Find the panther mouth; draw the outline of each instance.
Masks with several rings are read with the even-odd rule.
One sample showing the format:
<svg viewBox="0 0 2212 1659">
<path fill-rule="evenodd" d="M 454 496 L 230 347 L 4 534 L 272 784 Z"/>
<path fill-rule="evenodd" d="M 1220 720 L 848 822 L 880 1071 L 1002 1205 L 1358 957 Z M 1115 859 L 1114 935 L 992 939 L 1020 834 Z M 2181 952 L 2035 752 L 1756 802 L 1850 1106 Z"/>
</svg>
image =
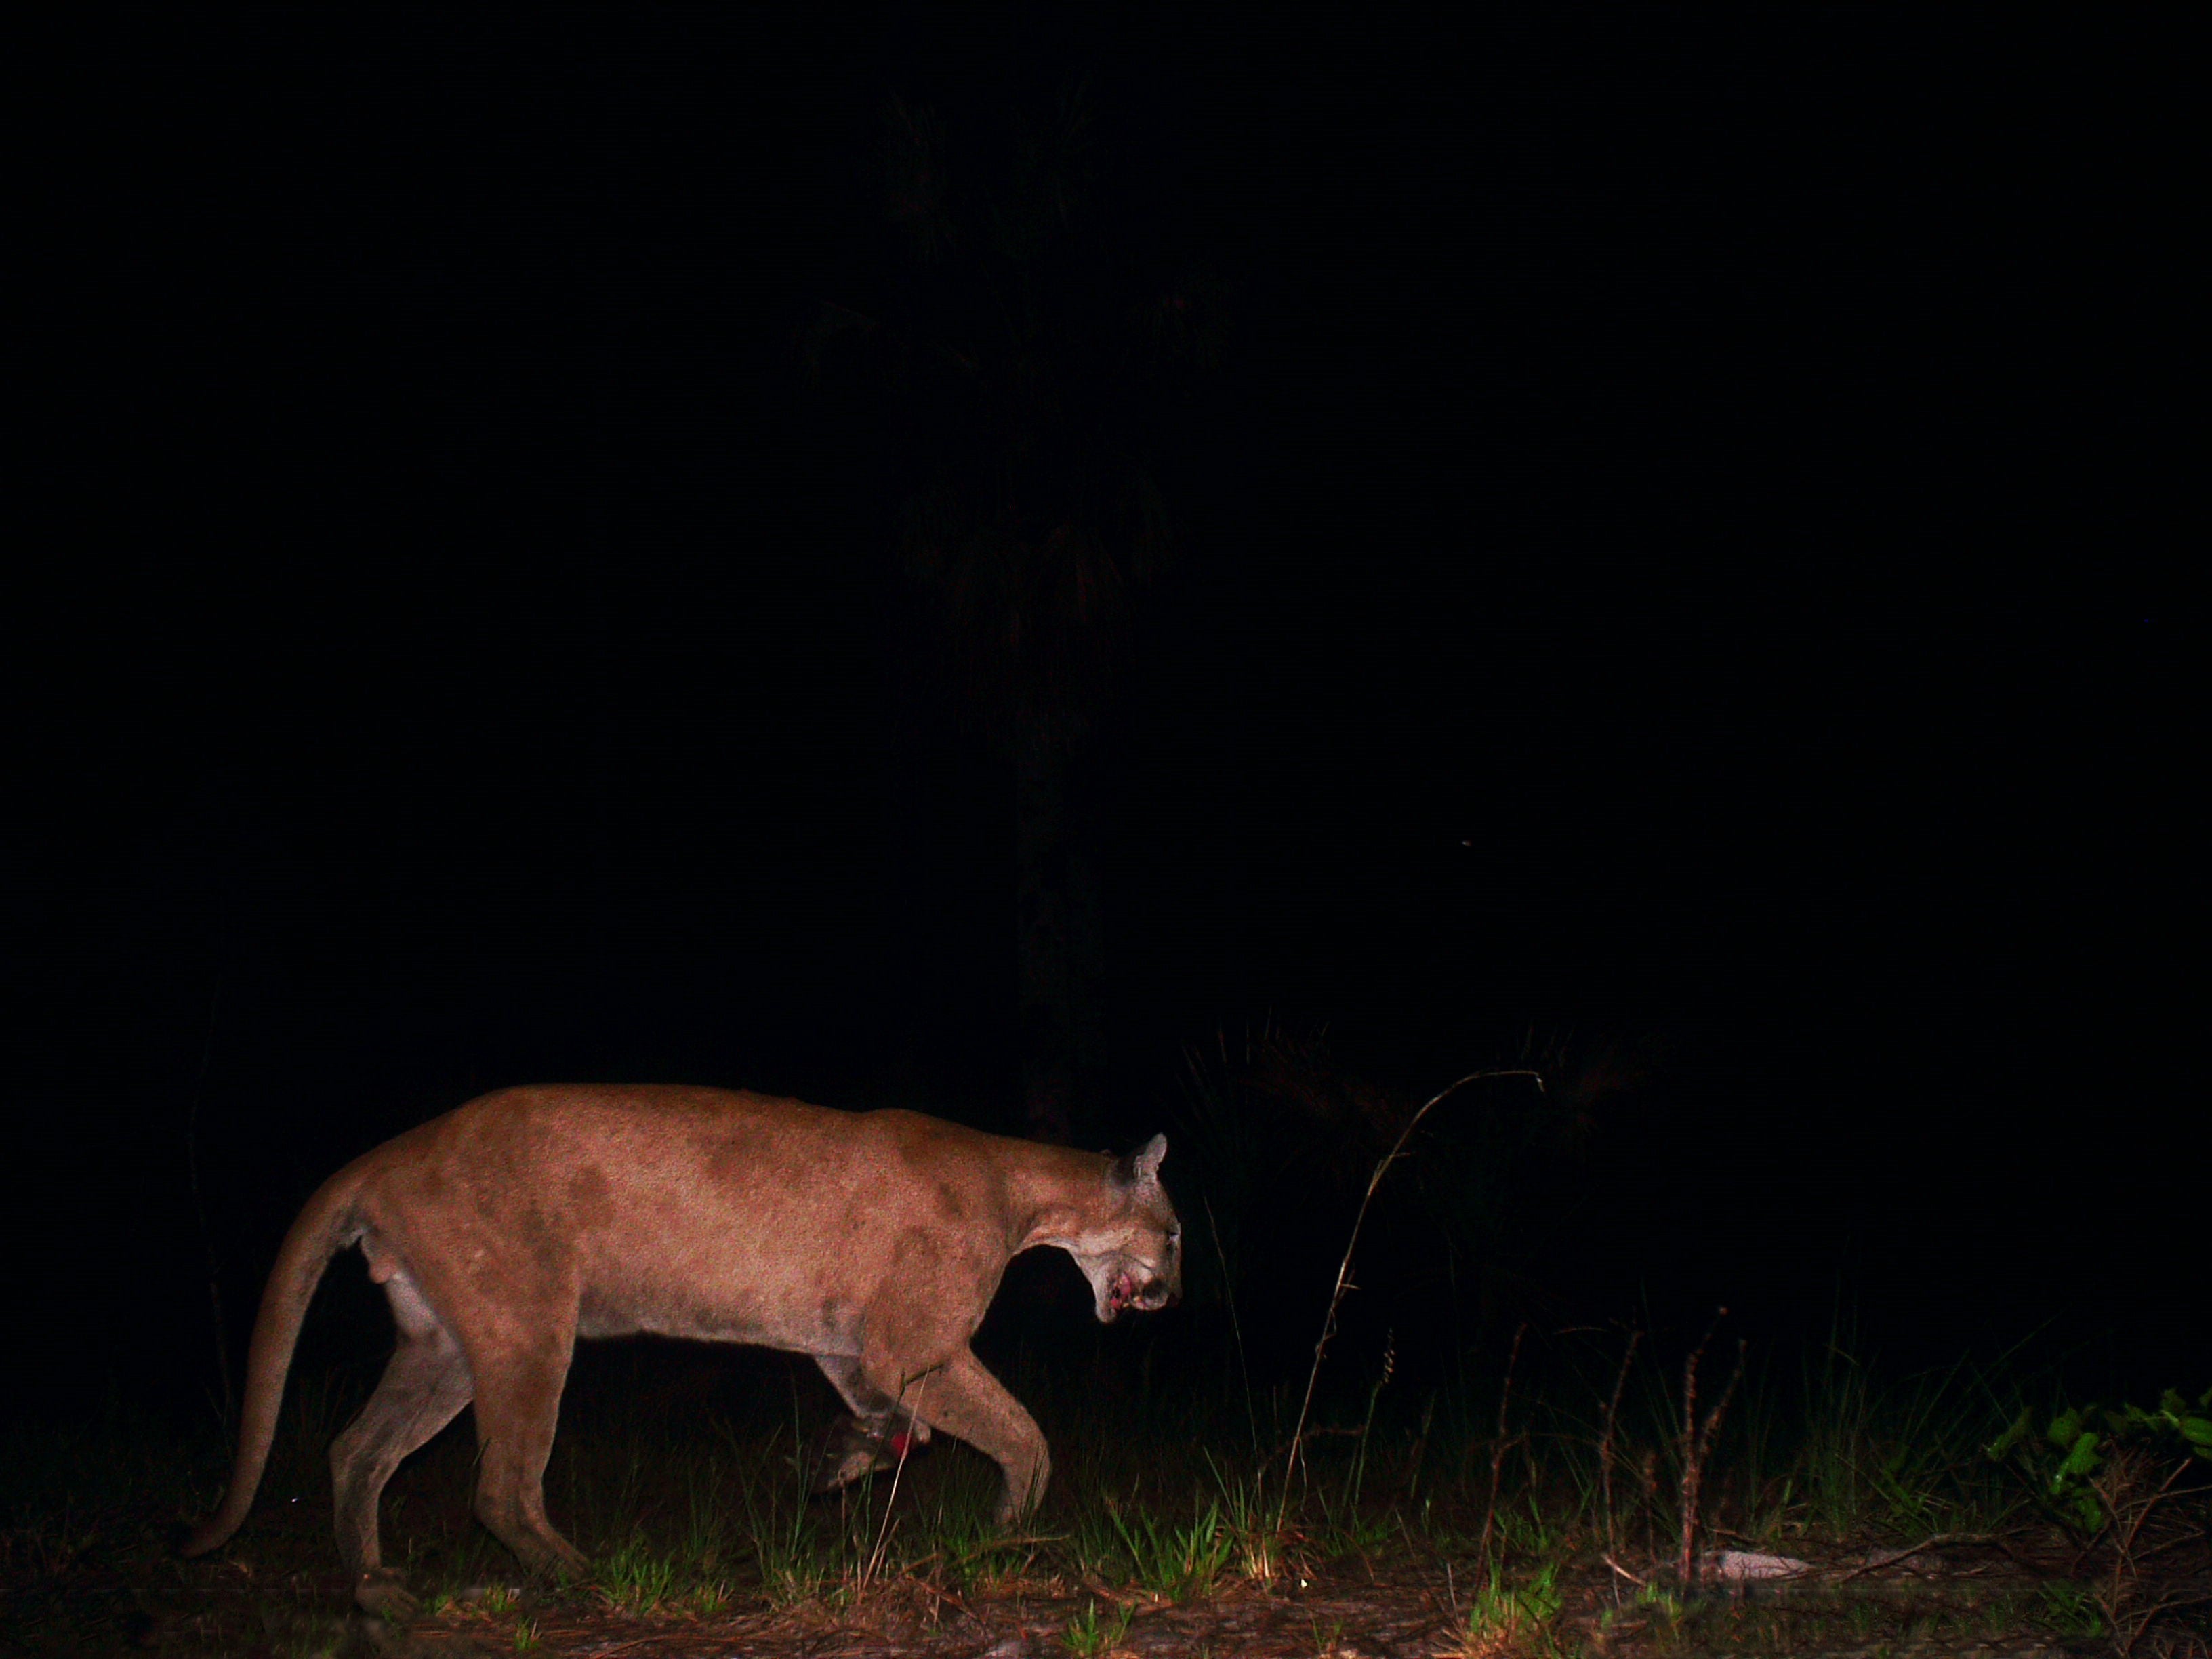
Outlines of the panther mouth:
<svg viewBox="0 0 2212 1659">
<path fill-rule="evenodd" d="M 1109 1317 L 1133 1307 L 1146 1312 L 1164 1306 L 1168 1298 L 1164 1281 L 1155 1277 L 1140 1282 L 1133 1273 L 1125 1270 L 1115 1276 L 1109 1294 L 1108 1304 Z"/>
</svg>

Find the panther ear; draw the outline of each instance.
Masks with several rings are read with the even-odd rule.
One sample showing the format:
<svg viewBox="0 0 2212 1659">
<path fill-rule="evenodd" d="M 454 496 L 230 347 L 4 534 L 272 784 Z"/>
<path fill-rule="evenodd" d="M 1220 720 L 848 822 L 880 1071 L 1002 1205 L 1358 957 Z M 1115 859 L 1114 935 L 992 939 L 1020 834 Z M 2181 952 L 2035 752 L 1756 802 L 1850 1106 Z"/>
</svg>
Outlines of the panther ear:
<svg viewBox="0 0 2212 1659">
<path fill-rule="evenodd" d="M 1164 1135 L 1157 1134 L 1141 1148 L 1119 1159 L 1114 1164 L 1111 1174 L 1115 1184 L 1126 1188 L 1146 1184 L 1157 1184 L 1158 1170 L 1165 1157 L 1167 1144 Z"/>
</svg>

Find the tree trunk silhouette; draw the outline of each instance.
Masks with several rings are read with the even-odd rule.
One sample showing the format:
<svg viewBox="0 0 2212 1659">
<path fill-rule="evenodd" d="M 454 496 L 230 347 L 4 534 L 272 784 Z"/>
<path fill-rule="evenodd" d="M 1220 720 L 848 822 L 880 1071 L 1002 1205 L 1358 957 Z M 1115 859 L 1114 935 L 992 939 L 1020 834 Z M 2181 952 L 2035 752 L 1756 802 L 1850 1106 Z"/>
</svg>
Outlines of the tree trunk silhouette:
<svg viewBox="0 0 2212 1659">
<path fill-rule="evenodd" d="M 878 256 L 849 274 L 798 344 L 810 377 L 835 358 L 870 364 L 881 391 L 863 428 L 890 434 L 905 498 L 899 551 L 908 577 L 936 593 L 962 693 L 1012 749 L 1017 1005 L 1023 1121 L 1030 1135 L 1062 1143 L 1103 1129 L 1107 1012 L 1097 833 L 1077 785 L 1081 734 L 1109 700 L 1134 595 L 1172 556 L 1170 518 L 1155 463 L 1189 447 L 1183 392 L 1216 359 L 1218 286 L 1128 204 L 1150 198 L 1107 188 L 1108 155 L 1091 100 L 1079 81 L 1041 100 L 943 120 L 933 109 L 895 100 L 883 112 L 884 222 L 890 233 Z"/>
<path fill-rule="evenodd" d="M 1024 698 L 1015 710 L 1013 735 L 1016 952 L 1024 1127 L 1035 1138 L 1066 1144 L 1080 1127 L 1089 1128 L 1097 1106 L 1105 1063 L 1103 939 L 1096 868 L 1068 809 L 1072 747 L 1050 713 Z"/>
</svg>

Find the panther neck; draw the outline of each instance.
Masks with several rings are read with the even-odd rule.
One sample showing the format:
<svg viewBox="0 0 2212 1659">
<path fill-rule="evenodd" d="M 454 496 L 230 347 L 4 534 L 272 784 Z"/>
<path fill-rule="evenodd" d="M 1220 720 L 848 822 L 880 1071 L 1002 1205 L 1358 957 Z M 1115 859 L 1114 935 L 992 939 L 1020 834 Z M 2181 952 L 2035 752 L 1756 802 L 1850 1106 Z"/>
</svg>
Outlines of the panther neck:
<svg viewBox="0 0 2212 1659">
<path fill-rule="evenodd" d="M 1112 1163 L 1108 1156 L 1026 1142 L 1025 1154 L 1009 1172 L 1007 1197 L 1012 1253 L 1046 1245 L 1068 1246 L 1097 1224 L 1114 1200 L 1107 1176 Z"/>
</svg>

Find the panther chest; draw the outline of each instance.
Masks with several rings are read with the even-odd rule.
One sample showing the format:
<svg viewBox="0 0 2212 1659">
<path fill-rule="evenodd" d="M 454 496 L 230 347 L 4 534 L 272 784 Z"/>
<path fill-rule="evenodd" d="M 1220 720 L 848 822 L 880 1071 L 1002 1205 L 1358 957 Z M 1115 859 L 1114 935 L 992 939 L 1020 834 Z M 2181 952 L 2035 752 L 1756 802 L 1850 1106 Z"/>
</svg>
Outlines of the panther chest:
<svg viewBox="0 0 2212 1659">
<path fill-rule="evenodd" d="M 860 1319 L 852 1302 L 798 1285 L 764 1284 L 719 1275 L 681 1281 L 651 1273 L 608 1274 L 585 1286 L 579 1307 L 578 1335 L 587 1338 L 653 1334 L 684 1340 L 746 1343 L 812 1354 L 858 1353 Z"/>
</svg>

